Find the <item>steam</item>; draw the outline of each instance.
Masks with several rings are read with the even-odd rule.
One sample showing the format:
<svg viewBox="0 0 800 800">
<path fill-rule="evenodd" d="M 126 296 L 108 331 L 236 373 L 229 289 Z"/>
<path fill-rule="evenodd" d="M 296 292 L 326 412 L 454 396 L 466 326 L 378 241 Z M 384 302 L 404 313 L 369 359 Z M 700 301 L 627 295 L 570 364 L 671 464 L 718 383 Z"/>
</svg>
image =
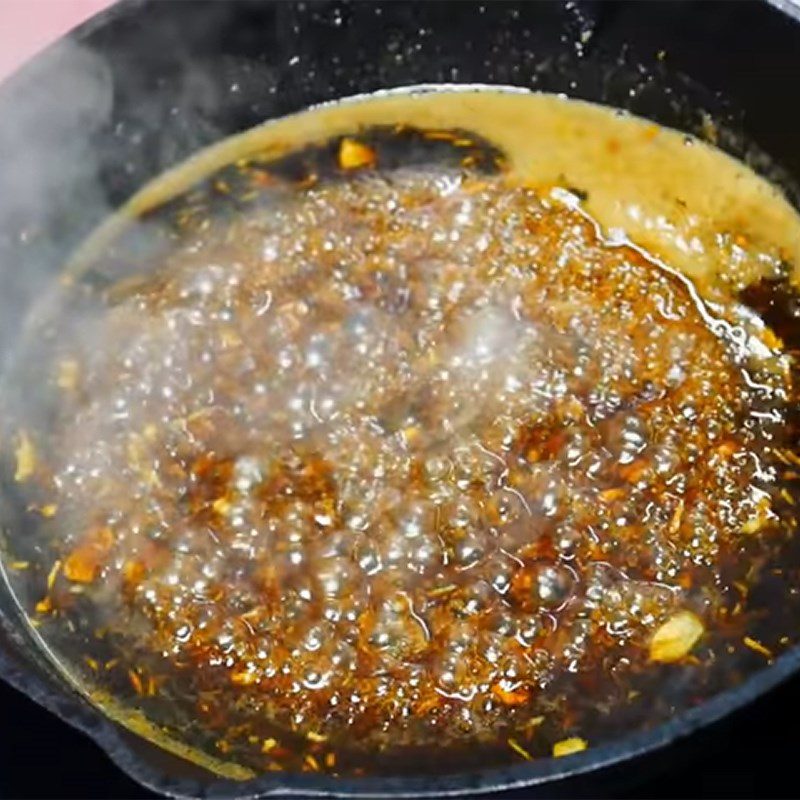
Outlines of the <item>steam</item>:
<svg viewBox="0 0 800 800">
<path fill-rule="evenodd" d="M 4 283 L 0 333 L 6 349 L 20 325 L 22 315 L 34 298 L 40 295 L 77 243 L 110 210 L 97 175 L 93 136 L 110 121 L 114 101 L 110 71 L 104 61 L 90 51 L 64 39 L 0 87 L 6 107 L 13 110 L 0 127 L 0 261 Z"/>
<path fill-rule="evenodd" d="M 64 39 L 32 64 L 25 73 L 8 85 L 6 102 L 12 103 L 15 113 L 13 119 L 6 119 L 0 131 L 0 146 L 3 152 L 3 211 L 8 213 L 10 207 L 18 214 L 34 215 L 44 205 L 53 206 L 66 199 L 64 192 L 74 186 L 87 163 L 94 159 L 91 143 L 91 135 L 110 120 L 113 101 L 112 81 L 109 67 L 96 54 Z M 72 198 L 74 208 L 86 202 L 105 210 L 99 186 L 90 184 L 85 195 Z"/>
<path fill-rule="evenodd" d="M 221 105 L 220 84 L 193 67 L 188 52 L 169 90 L 176 100 L 169 135 L 163 135 L 163 102 L 145 100 L 125 123 L 130 128 L 113 130 L 116 85 L 110 65 L 95 52 L 65 40 L 2 88 L 16 116 L 0 125 L 0 221 L 0 266 L 6 279 L 0 312 L 0 331 L 7 355 L 16 353 L 15 379 L 2 388 L 10 396 L 14 426 L 39 427 L 46 410 L 35 399 L 14 393 L 17 386 L 39 386 L 53 377 L 41 374 L 35 348 L 15 351 L 12 345 L 31 306 L 35 321 L 47 320 L 61 289 L 53 280 L 82 238 L 100 221 L 112 214 L 121 198 L 119 188 L 128 184 L 141 165 L 118 157 L 109 148 L 124 141 L 124 150 L 134 158 L 150 159 L 146 172 L 157 174 L 225 133 L 213 121 Z M 434 421 L 445 439 L 448 433 L 468 430 L 478 415 L 494 415 L 524 400 L 530 417 L 547 414 L 560 387 L 541 354 L 556 342 L 543 324 L 522 324 L 508 298 L 494 297 L 476 313 L 465 317 L 454 341 L 445 343 L 441 362 L 450 370 L 431 381 L 449 413 Z M 100 359 L 121 360 L 137 351 L 152 359 L 159 379 L 170 374 L 171 364 L 156 363 L 162 345 L 173 333 L 153 318 L 149 330 L 137 333 L 138 317 L 131 320 L 129 340 L 113 340 L 104 335 L 109 329 L 82 307 L 68 320 L 59 319 L 85 354 L 97 347 Z M 520 496 L 526 516 L 542 521 L 568 489 L 566 468 L 554 461 L 546 464 L 530 480 L 540 501 L 531 509 Z M 396 336 L 386 316 L 366 307 L 349 321 L 364 347 L 372 339 L 377 349 Z M 92 444 L 109 438 L 110 429 L 97 425 L 68 431 L 68 452 L 79 455 L 87 447 L 86 462 L 93 458 Z M 609 354 L 608 373 L 623 373 L 628 353 L 621 335 L 614 341 L 608 331 L 596 348 Z M 342 329 L 321 342 L 307 342 L 306 363 L 313 366 L 325 357 L 325 348 L 349 348 L 348 332 Z M 342 398 L 330 398 L 345 405 L 359 396 L 363 377 L 357 363 L 352 371 L 339 376 Z M 428 555 L 416 541 L 419 522 L 410 518 L 401 522 L 421 571 L 426 568 Z M 113 416 L 116 388 L 112 383 L 96 398 L 98 420 Z M 486 472 L 498 471 L 497 456 L 479 448 L 459 454 L 465 459 L 487 461 Z M 459 386 L 482 390 L 479 401 L 462 409 L 457 396 Z M 254 79 L 274 86 L 274 74 L 254 65 L 247 73 Z M 475 509 L 456 503 L 454 515 L 471 524 Z M 395 414 L 399 430 L 412 414 L 403 401 Z M 461 545 L 463 560 L 469 561 L 478 542 L 467 538 Z M 317 401 L 314 416 L 323 428 L 327 406 Z M 531 535 L 528 527 L 510 530 L 508 545 L 519 544 L 510 537 Z M 86 472 L 100 474 L 109 465 L 99 457 Z M 500 562 L 498 576 L 505 581 L 513 566 Z M 103 589 L 110 595 L 118 594 L 119 585 L 111 580 Z M 133 229 L 146 238 L 153 232 L 143 223 Z M 392 512 L 406 506 L 406 498 L 398 495 Z M 56 342 L 63 331 L 50 329 L 47 333 Z M 133 73 L 130 81 L 142 80 Z"/>
<path fill-rule="evenodd" d="M 139 185 L 226 133 L 213 119 L 226 107 L 221 91 L 237 92 L 240 86 L 213 82 L 208 72 L 198 69 L 179 31 L 163 25 L 157 35 L 171 43 L 170 58 L 175 70 L 171 82 L 145 87 L 153 72 L 138 68 L 123 51 L 110 62 L 98 50 L 64 37 L 0 85 L 0 100 L 7 111 L 0 127 L 0 269 L 4 278 L 0 299 L 0 409 L 0 453 L 5 465 L 12 461 L 19 430 L 39 431 L 46 442 L 53 425 L 52 400 L 57 376 L 50 370 L 63 340 L 84 353 L 99 352 L 101 360 L 113 354 L 119 357 L 147 341 L 109 339 L 100 314 L 84 302 L 64 302 L 64 289 L 58 278 L 76 249 L 98 224 L 109 218 Z M 251 81 L 275 83 L 271 69 L 232 58 L 225 66 L 233 73 L 246 73 Z M 154 223 L 130 221 L 130 236 L 152 241 Z M 86 445 L 103 430 L 72 432 L 76 445 Z M 210 6 L 197 24 L 213 25 L 216 11 Z M 3 516 L 13 534 L 17 529 L 4 503 Z M 114 387 L 108 387 L 108 396 L 95 398 L 101 404 L 112 404 Z M 20 595 L 41 590 L 18 581 Z M 173 102 L 165 108 L 165 96 Z M 145 98 L 134 104 L 130 98 Z"/>
</svg>

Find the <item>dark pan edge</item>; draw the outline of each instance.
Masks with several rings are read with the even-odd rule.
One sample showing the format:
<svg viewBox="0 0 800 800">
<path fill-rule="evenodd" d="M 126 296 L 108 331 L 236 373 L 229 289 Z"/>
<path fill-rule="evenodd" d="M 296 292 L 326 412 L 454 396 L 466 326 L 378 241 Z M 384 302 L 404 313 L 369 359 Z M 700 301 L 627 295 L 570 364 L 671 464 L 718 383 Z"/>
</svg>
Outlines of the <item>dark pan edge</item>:
<svg viewBox="0 0 800 800">
<path fill-rule="evenodd" d="M 504 768 L 440 776 L 343 779 L 318 776 L 271 773 L 246 782 L 217 779 L 207 784 L 184 778 L 170 779 L 147 763 L 124 738 L 127 734 L 117 725 L 73 693 L 66 693 L 10 657 L 0 648 L 0 678 L 74 728 L 89 736 L 122 771 L 141 784 L 157 792 L 178 798 L 204 797 L 249 800 L 270 796 L 361 797 L 410 797 L 455 796 L 517 788 L 538 787 L 550 782 L 584 774 L 627 761 L 662 748 L 716 722 L 776 687 L 800 671 L 800 645 L 779 656 L 774 663 L 751 676 L 742 683 L 650 730 L 628 736 L 565 758 L 522 763 Z M 70 32 L 69 36 L 80 41 L 111 21 L 136 11 L 145 0 L 120 0 Z M 800 6 L 792 0 L 765 0 L 771 6 L 800 23 Z M 0 616 L 0 625 L 11 626 L 11 619 Z M 9 81 L 26 70 L 26 63 Z"/>
</svg>

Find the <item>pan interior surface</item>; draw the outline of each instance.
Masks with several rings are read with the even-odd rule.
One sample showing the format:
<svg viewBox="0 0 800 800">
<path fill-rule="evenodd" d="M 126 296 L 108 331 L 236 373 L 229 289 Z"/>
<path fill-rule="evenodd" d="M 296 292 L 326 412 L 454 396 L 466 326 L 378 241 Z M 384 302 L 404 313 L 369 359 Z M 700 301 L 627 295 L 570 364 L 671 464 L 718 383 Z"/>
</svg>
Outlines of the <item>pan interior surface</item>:
<svg viewBox="0 0 800 800">
<path fill-rule="evenodd" d="M 449 521 L 466 520 L 466 534 L 426 517 L 429 487 L 414 471 L 406 484 L 415 490 L 415 502 L 388 504 L 382 526 L 407 527 L 413 542 L 417 527 L 435 527 L 435 536 L 428 542 L 425 535 L 399 557 L 407 569 L 397 597 L 369 586 L 370 595 L 383 598 L 373 609 L 379 620 L 361 617 L 355 624 L 357 653 L 385 653 L 377 671 L 392 694 L 392 680 L 406 683 L 414 676 L 402 672 L 403 665 L 416 660 L 422 665 L 421 674 L 435 673 L 446 681 L 432 690 L 442 707 L 428 707 L 422 693 L 405 706 L 394 698 L 397 714 L 435 718 L 440 737 L 454 736 L 454 717 L 464 717 L 464 742 L 425 761 L 429 745 L 415 750 L 413 741 L 389 743 L 370 738 L 370 724 L 361 721 L 365 749 L 339 747 L 336 732 L 319 726 L 327 718 L 306 708 L 305 720 L 269 721 L 259 730 L 246 730 L 247 711 L 236 721 L 242 730 L 228 720 L 213 733 L 193 729 L 191 704 L 204 703 L 208 720 L 235 697 L 244 706 L 261 692 L 256 653 L 236 651 L 243 638 L 234 630 L 231 650 L 224 630 L 214 632 L 213 648 L 202 654 L 229 672 L 223 681 L 234 688 L 218 694 L 217 678 L 201 678 L 206 695 L 194 694 L 196 686 L 176 702 L 185 709 L 174 715 L 172 679 L 134 648 L 109 668 L 106 665 L 118 657 L 116 636 L 147 636 L 139 622 L 77 616 L 68 609 L 113 607 L 125 594 L 141 584 L 142 596 L 148 589 L 139 570 L 158 570 L 137 548 L 127 549 L 125 534 L 119 533 L 133 518 L 88 522 L 78 495 L 71 498 L 48 493 L 47 480 L 39 486 L 40 471 L 52 455 L 49 442 L 41 443 L 36 426 L 43 425 L 48 432 L 58 431 L 59 418 L 45 397 L 23 409 L 18 397 L 9 400 L 13 413 L 3 438 L 13 446 L 5 448 L 8 496 L 14 496 L 11 515 L 16 525 L 23 521 L 27 539 L 22 552 L 10 524 L 5 545 L 4 568 L 14 595 L 31 625 L 26 634 L 34 645 L 48 647 L 59 679 L 73 684 L 88 701 L 146 737 L 226 779 L 246 779 L 275 769 L 275 779 L 290 785 L 295 777 L 279 773 L 318 772 L 349 775 L 363 772 L 394 775 L 406 773 L 413 763 L 415 772 L 430 772 L 430 787 L 448 779 L 434 776 L 459 772 L 479 760 L 486 768 L 519 763 L 513 770 L 529 769 L 527 757 L 540 759 L 589 747 L 587 752 L 566 762 L 553 762 L 555 772 L 582 759 L 588 764 L 595 750 L 602 762 L 603 744 L 640 728 L 643 732 L 760 673 L 794 643 L 769 611 L 789 597 L 796 578 L 792 536 L 792 448 L 782 448 L 792 429 L 791 397 L 794 377 L 791 359 L 786 355 L 793 348 L 794 271 L 797 265 L 797 214 L 778 191 L 747 168 L 694 138 L 632 117 L 617 116 L 597 105 L 484 85 L 425 85 L 313 108 L 255 129 L 199 153 L 192 161 L 147 185 L 120 213 L 85 242 L 64 274 L 69 284 L 47 294 L 28 316 L 12 371 L 16 387 L 31 386 L 32 379 L 62 400 L 87 380 L 89 386 L 101 385 L 82 360 L 80 327 L 90 318 L 97 325 L 88 339 L 106 342 L 106 352 L 117 350 L 123 331 L 131 333 L 127 344 L 141 341 L 134 319 L 130 328 L 106 326 L 99 310 L 113 306 L 120 317 L 126 312 L 152 314 L 148 293 L 164 273 L 161 260 L 186 231 L 197 242 L 220 244 L 203 231 L 203 219 L 210 219 L 210 229 L 248 216 L 262 238 L 259 258 L 268 260 L 277 247 L 277 259 L 290 262 L 288 241 L 312 238 L 320 215 L 332 225 L 354 226 L 355 215 L 378 225 L 390 221 L 371 207 L 370 197 L 406 205 L 445 200 L 426 217 L 400 220 L 398 230 L 404 236 L 439 220 L 443 233 L 465 236 L 457 247 L 446 244 L 434 254 L 423 252 L 422 258 L 456 262 L 459 253 L 469 253 L 471 266 L 482 266 L 480 230 L 489 217 L 491 239 L 499 239 L 501 229 L 524 239 L 513 244 L 529 255 L 537 236 L 560 236 L 571 247 L 575 235 L 591 251 L 580 251 L 580 258 L 622 258 L 642 283 L 635 288 L 644 294 L 660 285 L 692 321 L 684 333 L 720 350 L 726 382 L 704 384 L 704 391 L 723 397 L 724 387 L 736 383 L 743 370 L 767 394 L 735 400 L 758 420 L 741 461 L 749 465 L 737 474 L 738 443 L 724 435 L 713 445 L 717 459 L 707 474 L 719 474 L 719 463 L 729 457 L 733 476 L 726 492 L 743 501 L 754 480 L 758 492 L 770 492 L 765 484 L 775 483 L 774 499 L 759 504 L 759 493 L 749 495 L 727 522 L 736 537 L 720 530 L 695 510 L 696 497 L 650 509 L 663 514 L 665 529 L 677 526 L 675 540 L 667 543 L 686 548 L 689 571 L 716 569 L 714 559 L 721 550 L 729 560 L 719 574 L 726 588 L 718 595 L 703 591 L 702 580 L 671 581 L 670 564 L 649 576 L 651 582 L 672 587 L 662 597 L 652 588 L 632 602 L 648 621 L 610 618 L 600 620 L 608 636 L 622 638 L 618 649 L 601 655 L 624 656 L 636 670 L 646 664 L 640 683 L 626 683 L 617 671 L 605 690 L 611 693 L 591 710 L 524 678 L 524 670 L 534 669 L 524 657 L 516 667 L 511 656 L 519 652 L 552 652 L 559 636 L 560 652 L 572 653 L 578 671 L 581 643 L 588 637 L 562 612 L 591 589 L 582 555 L 562 560 L 561 546 L 566 552 L 582 545 L 565 512 L 556 511 L 553 519 L 566 524 L 550 526 L 547 501 L 542 508 L 532 508 L 532 501 L 548 497 L 554 464 L 567 444 L 551 438 L 562 428 L 572 426 L 576 433 L 586 433 L 570 415 L 580 415 L 575 406 L 558 410 L 558 420 L 522 436 L 515 430 L 514 458 L 523 456 L 543 483 L 519 489 L 520 483 L 491 483 L 493 462 L 501 474 L 509 465 L 496 461 L 497 448 L 486 447 L 488 464 L 458 464 L 448 448 L 447 414 L 434 421 L 435 398 L 419 393 L 416 382 L 392 388 L 388 380 L 376 418 L 399 448 L 435 471 L 444 450 L 451 469 L 465 469 L 466 478 L 453 474 L 454 485 L 460 479 L 464 487 L 446 511 Z M 519 363 L 529 363 L 533 351 L 525 350 L 510 301 L 525 297 L 524 291 L 490 293 L 454 325 L 446 352 L 436 358 L 456 359 L 462 376 L 470 378 L 462 390 L 463 401 L 449 409 L 457 431 L 471 430 L 470 414 L 459 416 L 465 404 L 471 413 L 488 412 L 486 398 L 517 377 L 509 367 L 519 347 Z M 454 573 L 459 566 L 477 569 L 475 583 L 482 579 L 494 593 L 488 603 L 480 654 L 453 649 L 453 664 L 475 670 L 494 646 L 507 663 L 497 672 L 493 666 L 472 681 L 463 674 L 448 686 L 447 647 L 457 647 L 420 607 L 416 592 L 434 593 L 432 606 L 465 609 L 471 600 L 452 589 L 451 573 L 429 573 L 427 552 L 441 546 Z M 314 461 L 313 454 L 302 453 L 296 466 L 287 463 L 271 477 L 270 491 L 283 491 L 279 483 L 290 473 L 299 481 L 289 488 L 313 513 L 296 508 L 304 523 L 329 534 L 346 523 L 335 493 L 329 491 L 328 481 L 342 485 L 341 475 L 328 475 L 328 463 L 343 464 L 355 452 L 347 447 L 336 458 Z M 642 420 L 625 420 L 637 429 L 616 431 L 606 417 L 594 420 L 608 437 L 602 448 L 621 447 L 616 482 L 598 485 L 594 505 L 599 508 L 605 491 L 609 506 L 620 500 L 618 508 L 608 510 L 614 533 L 604 532 L 612 555 L 601 560 L 613 564 L 621 546 L 633 562 L 641 534 L 633 530 L 637 522 L 619 523 L 628 507 L 626 491 L 637 484 L 635 469 L 643 466 L 636 452 L 630 459 L 623 444 L 639 436 Z M 200 521 L 214 536 L 225 536 L 225 526 L 234 519 L 242 490 L 231 496 L 220 488 L 248 478 L 236 471 L 252 465 L 252 482 L 265 481 L 266 466 L 234 458 L 197 464 L 193 481 L 200 486 Z M 334 537 L 324 537 L 332 555 L 320 552 L 320 542 L 300 555 L 317 581 L 326 558 L 335 565 L 327 587 L 304 587 L 299 582 L 290 588 L 302 600 L 310 594 L 315 605 L 318 591 L 337 602 L 319 601 L 323 620 L 342 599 L 335 596 L 342 592 L 357 600 L 358 591 L 349 585 L 351 565 L 373 556 L 362 547 L 352 553 Z M 487 505 L 489 494 L 512 488 L 521 493 L 523 513 L 535 518 L 523 534 L 513 526 L 514 519 L 501 520 L 495 527 L 508 523 L 509 533 L 498 550 L 483 554 L 487 541 L 477 537 L 470 514 L 507 512 Z M 405 300 L 403 280 L 394 285 L 391 269 L 356 285 L 359 292 L 372 294 L 382 325 L 365 328 L 368 335 L 386 330 L 386 315 L 407 313 L 403 304 L 416 308 L 413 285 Z M 324 322 L 311 311 L 310 324 L 301 307 L 283 307 L 280 303 L 308 302 L 318 290 L 303 277 L 295 294 L 280 295 L 278 287 L 265 283 L 257 288 L 276 305 L 264 311 L 286 316 L 280 324 L 291 328 L 300 323 L 311 336 Z M 548 326 L 559 326 L 557 314 L 575 315 L 569 307 L 555 310 L 529 292 L 531 308 L 524 310 L 546 344 L 545 364 L 564 341 L 548 340 Z M 215 319 L 220 349 L 213 357 L 232 369 L 228 362 L 244 331 Z M 598 299 L 565 275 L 555 276 L 551 295 L 572 293 L 573 303 L 588 308 Z M 323 654 L 298 661 L 289 669 L 312 686 L 325 677 Z M 77 455 L 90 437 L 94 444 L 108 439 L 109 430 L 96 415 L 91 436 L 77 430 L 66 449 Z M 444 291 L 463 282 L 467 296 L 475 279 L 470 271 L 447 276 L 434 272 L 433 286 Z M 173 574 L 179 585 L 203 579 L 193 568 L 182 571 L 171 562 L 153 585 L 165 584 Z M 188 311 L 204 287 L 189 283 L 187 264 L 174 263 L 180 277 L 172 288 L 189 292 Z M 62 296 L 71 294 L 56 352 L 51 338 L 40 335 L 65 307 Z M 143 442 L 125 447 L 125 459 L 147 459 L 149 434 L 145 418 L 138 433 Z M 377 535 L 377 556 L 390 574 L 392 545 L 398 543 L 391 533 Z M 473 685 L 493 707 L 469 717 L 463 712 Z M 183 625 L 171 622 L 159 629 L 169 639 L 158 659 L 184 637 Z M 655 686 L 669 687 L 662 695 L 663 705 L 648 716 L 642 710 Z M 647 565 L 629 564 L 625 579 L 641 591 Z M 328 306 L 330 329 L 321 339 L 347 324 L 359 325 L 350 314 L 336 315 Z M 694 403 L 685 404 L 701 421 L 686 426 L 687 431 L 701 426 L 706 410 L 702 390 Z M 317 245 L 325 253 L 323 241 L 311 245 L 289 267 L 303 273 L 302 258 L 314 261 Z M 776 175 L 791 194 L 791 185 L 773 164 L 759 162 L 759 170 L 774 179 Z M 101 460 L 91 466 L 85 462 L 87 487 L 98 464 L 113 465 L 113 452 L 95 455 Z M 530 649 L 519 622 L 524 617 L 538 621 Z M 195 543 L 187 542 L 189 557 L 201 555 L 208 572 L 215 572 L 205 545 L 192 552 Z M 286 231 L 264 228 L 264 217 L 281 212 Z M 609 707 L 627 707 L 615 723 L 597 723 Z M 334 362 L 342 384 L 355 370 L 348 360 Z M 225 270 L 211 275 L 198 268 L 195 279 L 223 280 L 236 276 Z M 510 252 L 491 253 L 502 274 L 512 259 Z M 149 344 L 151 354 L 172 352 L 168 339 Z M 348 257 L 348 246 L 333 241 L 331 251 L 340 262 Z M 182 654 L 190 664 L 200 649 L 191 638 Z M 212 307 L 220 299 L 221 284 L 213 284 L 210 315 L 225 309 Z M 531 222 L 515 233 L 519 217 L 539 220 L 540 231 L 531 230 Z M 558 632 L 547 646 L 542 638 L 551 618 Z M 192 433 L 196 440 L 205 437 L 203 414 L 191 421 L 200 427 Z M 706 135 L 725 141 L 725 125 L 718 132 L 709 120 Z M 694 460 L 681 464 L 684 473 L 705 474 Z M 273 517 L 285 523 L 288 506 L 271 510 Z M 667 320 L 676 311 L 669 301 L 660 308 Z M 308 409 L 313 426 L 325 408 Z M 478 476 L 487 481 L 485 499 L 477 490 Z M 68 473 L 52 468 L 62 487 Z M 504 651 L 503 636 L 520 645 Z M 586 695 L 597 688 L 585 674 Z M 325 647 L 348 642 L 329 636 Z M 246 617 L 244 638 L 257 615 Z M 479 511 L 458 501 L 468 495 Z M 565 504 L 573 517 L 577 509 L 571 498 Z M 538 681 L 548 670 L 542 665 L 535 668 Z M 519 552 L 505 545 L 519 545 L 517 534 L 525 541 Z M 405 520 L 406 512 L 419 512 L 419 519 Z M 223 442 L 215 440 L 211 452 L 223 450 Z M 469 207 L 450 208 L 447 203 L 468 203 Z M 658 405 L 659 397 L 644 398 L 643 402 Z M 722 610 L 727 628 L 719 634 Z M 102 585 L 111 598 L 94 592 Z M 212 637 L 204 639 L 202 647 L 212 647 Z M 479 631 L 465 626 L 470 639 Z M 786 604 L 787 615 L 794 613 L 791 600 Z M 306 704 L 307 686 L 298 693 Z M 245 242 L 248 226 L 238 228 Z M 287 596 L 278 594 L 284 612 Z M 594 355 L 601 359 L 605 340 Z M 157 446 L 169 445 L 155 434 Z M 301 382 L 299 373 L 291 378 L 298 387 Z M 631 586 L 615 586 L 624 595 Z M 511 609 L 511 620 L 498 613 Z M 299 641 L 283 643 L 290 651 Z M 704 532 L 713 538 L 700 545 Z M 83 316 L 74 324 L 76 307 Z M 269 594 L 268 580 L 259 590 Z M 298 780 L 325 780 L 299 775 Z M 242 615 L 254 609 L 244 603 Z M 497 719 L 516 721 L 498 726 Z M 310 619 L 298 612 L 302 625 Z M 692 641 L 684 652 L 680 642 Z M 370 369 L 379 368 L 366 356 Z M 68 352 L 67 342 L 79 347 Z M 382 762 L 374 752 L 387 754 Z"/>
</svg>

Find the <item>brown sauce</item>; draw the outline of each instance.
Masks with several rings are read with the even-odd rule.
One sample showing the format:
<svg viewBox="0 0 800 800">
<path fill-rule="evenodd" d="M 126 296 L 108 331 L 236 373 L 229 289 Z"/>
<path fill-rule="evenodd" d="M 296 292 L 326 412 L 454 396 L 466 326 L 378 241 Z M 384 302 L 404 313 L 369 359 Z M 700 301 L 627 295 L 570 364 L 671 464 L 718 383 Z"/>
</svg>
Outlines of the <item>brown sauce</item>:
<svg viewBox="0 0 800 800">
<path fill-rule="evenodd" d="M 14 544 L 10 570 L 40 635 L 79 683 L 136 709 L 218 769 L 376 772 L 397 771 L 409 757 L 419 771 L 462 768 L 479 752 L 484 764 L 567 753 L 662 719 L 730 684 L 787 643 L 774 627 L 766 643 L 747 596 L 780 561 L 794 530 L 793 360 L 785 342 L 736 293 L 770 321 L 770 308 L 790 295 L 797 217 L 767 184 L 718 152 L 670 132 L 585 104 L 531 95 L 456 92 L 372 100 L 324 108 L 250 134 L 234 145 L 241 159 L 185 193 L 186 170 L 136 197 L 127 212 L 148 218 L 156 248 L 141 254 L 116 219 L 78 261 L 63 307 L 31 326 L 48 359 L 50 392 L 33 425 L 15 413 L 15 469 L 37 536 Z M 232 161 L 225 144 L 194 164 L 206 172 Z M 699 182 L 713 171 L 717 181 L 713 199 Z M 133 273 L 135 280 L 97 279 Z"/>
</svg>

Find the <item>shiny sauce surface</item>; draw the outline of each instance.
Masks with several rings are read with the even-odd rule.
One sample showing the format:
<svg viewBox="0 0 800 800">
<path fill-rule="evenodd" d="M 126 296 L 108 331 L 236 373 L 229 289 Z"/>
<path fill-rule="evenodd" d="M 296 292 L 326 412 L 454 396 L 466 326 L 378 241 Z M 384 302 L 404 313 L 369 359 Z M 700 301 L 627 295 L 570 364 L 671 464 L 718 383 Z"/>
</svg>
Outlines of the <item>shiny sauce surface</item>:
<svg viewBox="0 0 800 800">
<path fill-rule="evenodd" d="M 576 752 L 630 730 L 655 724 L 740 679 L 792 642 L 750 604 L 749 593 L 786 567 L 784 593 L 795 585 L 788 556 L 794 532 L 794 362 L 787 344 L 763 319 L 790 299 L 800 221 L 778 192 L 732 159 L 698 142 L 603 108 L 547 96 L 456 91 L 385 96 L 313 110 L 226 142 L 143 192 L 97 238 L 56 303 L 30 323 L 31 351 L 45 352 L 47 400 L 12 404 L 13 475 L 37 534 L 24 543 L 12 539 L 7 567 L 38 633 L 97 703 L 114 696 L 169 738 L 191 748 L 192 757 L 236 778 L 269 770 L 363 773 L 464 768 L 479 752 L 486 764 Z"/>
</svg>

